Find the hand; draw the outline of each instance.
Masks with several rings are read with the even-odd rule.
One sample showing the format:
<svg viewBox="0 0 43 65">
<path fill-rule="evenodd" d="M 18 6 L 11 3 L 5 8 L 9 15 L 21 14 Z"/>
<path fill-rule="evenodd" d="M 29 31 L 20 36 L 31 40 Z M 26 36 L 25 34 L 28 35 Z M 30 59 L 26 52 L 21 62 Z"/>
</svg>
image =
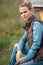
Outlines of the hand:
<svg viewBox="0 0 43 65">
<path fill-rule="evenodd" d="M 14 64 L 17 65 L 18 65 L 23 63 L 24 61 L 22 57 L 20 60 L 19 58 L 19 61 Z"/>
<path fill-rule="evenodd" d="M 25 62 L 24 61 L 23 58 L 20 58 L 18 62 L 19 63 L 21 64 Z"/>
<path fill-rule="evenodd" d="M 18 62 L 21 57 L 22 59 L 22 54 L 21 50 L 18 50 L 16 56 L 16 62 Z"/>
</svg>

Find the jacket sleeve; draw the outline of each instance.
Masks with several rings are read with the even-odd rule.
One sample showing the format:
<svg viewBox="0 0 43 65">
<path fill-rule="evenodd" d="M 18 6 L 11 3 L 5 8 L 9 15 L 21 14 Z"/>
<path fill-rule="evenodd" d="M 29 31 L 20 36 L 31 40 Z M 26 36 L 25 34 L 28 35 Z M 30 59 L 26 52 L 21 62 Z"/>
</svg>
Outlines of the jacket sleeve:
<svg viewBox="0 0 43 65">
<path fill-rule="evenodd" d="M 17 50 L 22 50 L 22 49 L 25 44 L 27 40 L 27 36 L 26 31 L 25 32 L 21 38 L 18 44 L 18 46 Z"/>
<path fill-rule="evenodd" d="M 42 24 L 40 22 L 36 21 L 35 23 L 34 21 L 33 30 L 33 43 L 29 51 L 28 50 L 28 54 L 24 57 L 23 56 L 24 61 L 27 61 L 33 58 L 37 51 L 37 50 L 40 46 L 42 35 Z"/>
</svg>

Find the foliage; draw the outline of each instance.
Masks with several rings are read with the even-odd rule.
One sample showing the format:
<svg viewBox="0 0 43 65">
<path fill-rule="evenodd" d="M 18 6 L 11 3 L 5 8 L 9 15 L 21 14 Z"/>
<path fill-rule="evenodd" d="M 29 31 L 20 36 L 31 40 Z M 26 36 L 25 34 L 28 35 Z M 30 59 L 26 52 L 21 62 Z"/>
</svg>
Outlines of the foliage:
<svg viewBox="0 0 43 65">
<path fill-rule="evenodd" d="M 6 48 L 10 43 L 10 39 L 6 36 L 5 35 L 1 37 L 0 42 L 0 49 Z"/>
<path fill-rule="evenodd" d="M 8 64 L 13 47 L 15 43 L 18 42 L 24 31 L 22 27 L 23 24 L 25 23 L 23 21 L 20 16 L 19 10 L 18 10 L 19 8 L 18 8 L 19 3 L 21 0 L 2 0 L 3 2 L 0 4 L 0 49 L 2 49 L 3 50 L 3 48 L 6 49 L 6 46 L 8 49 L 9 50 L 9 48 L 10 48 L 10 51 L 5 51 L 5 53 L 0 55 L 0 65 L 8 65 Z M 0 53 L 1 53 L 1 50 Z M 8 48 L 8 47 L 10 47 Z"/>
</svg>

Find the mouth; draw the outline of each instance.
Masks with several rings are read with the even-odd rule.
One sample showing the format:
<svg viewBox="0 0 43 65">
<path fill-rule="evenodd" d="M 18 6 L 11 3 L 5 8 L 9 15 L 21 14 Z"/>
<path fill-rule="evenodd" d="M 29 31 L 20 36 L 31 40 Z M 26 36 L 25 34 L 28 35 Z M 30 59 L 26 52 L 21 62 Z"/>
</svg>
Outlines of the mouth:
<svg viewBox="0 0 43 65">
<path fill-rule="evenodd" d="M 26 15 L 25 17 L 24 15 L 24 19 L 27 19 Z"/>
</svg>

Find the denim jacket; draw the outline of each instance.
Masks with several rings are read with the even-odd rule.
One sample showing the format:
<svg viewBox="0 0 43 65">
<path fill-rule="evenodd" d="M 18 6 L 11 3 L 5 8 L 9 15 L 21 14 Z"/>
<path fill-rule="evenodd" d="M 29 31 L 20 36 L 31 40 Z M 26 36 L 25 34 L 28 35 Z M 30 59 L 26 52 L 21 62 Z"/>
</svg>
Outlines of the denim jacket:
<svg viewBox="0 0 43 65">
<path fill-rule="evenodd" d="M 31 47 L 29 51 L 28 50 L 28 54 L 24 57 L 23 56 L 24 61 L 28 61 L 28 60 L 32 59 L 37 51 L 37 50 L 40 46 L 40 44 L 42 37 L 43 28 L 43 24 L 38 21 L 36 21 L 35 23 L 34 21 L 33 30 L 33 42 Z M 17 49 L 20 50 L 22 50 L 23 46 L 26 44 L 27 40 L 27 35 L 26 31 L 25 31 L 19 42 L 18 47 Z"/>
</svg>

